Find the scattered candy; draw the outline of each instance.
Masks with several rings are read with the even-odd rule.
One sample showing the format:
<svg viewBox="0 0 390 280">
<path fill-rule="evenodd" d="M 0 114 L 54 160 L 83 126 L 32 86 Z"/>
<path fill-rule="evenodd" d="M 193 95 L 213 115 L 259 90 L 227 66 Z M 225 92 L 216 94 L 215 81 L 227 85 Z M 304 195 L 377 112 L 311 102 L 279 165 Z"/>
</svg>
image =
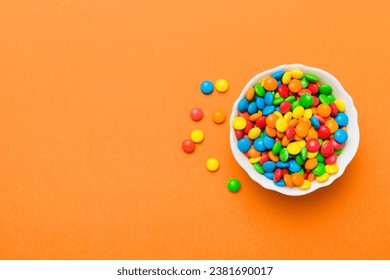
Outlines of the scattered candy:
<svg viewBox="0 0 390 280">
<path fill-rule="evenodd" d="M 212 117 L 213 121 L 218 124 L 220 124 L 224 122 L 226 118 L 226 115 L 224 111 L 220 110 L 217 110 L 213 112 Z"/>
<path fill-rule="evenodd" d="M 188 139 L 186 140 L 182 143 L 182 147 L 183 151 L 187 153 L 191 153 L 194 152 L 195 148 L 195 144 L 192 140 Z"/>
<path fill-rule="evenodd" d="M 224 79 L 218 79 L 215 83 L 215 87 L 217 91 L 223 93 L 227 91 L 228 89 L 228 82 Z"/>
<path fill-rule="evenodd" d="M 201 83 L 200 88 L 203 94 L 208 95 L 212 93 L 214 89 L 214 86 L 212 82 L 208 80 L 206 80 Z"/>
<path fill-rule="evenodd" d="M 191 136 L 190 137 L 193 142 L 197 143 L 201 143 L 204 139 L 204 135 L 203 131 L 199 130 L 201 129 L 196 129 L 191 132 Z"/>
<path fill-rule="evenodd" d="M 232 192 L 237 192 L 239 191 L 241 187 L 241 183 L 236 179 L 234 178 L 232 178 L 228 181 L 227 186 L 229 191 Z"/>
<path fill-rule="evenodd" d="M 190 116 L 192 120 L 197 121 L 201 120 L 203 117 L 203 111 L 199 108 L 193 108 L 190 113 Z"/>
<path fill-rule="evenodd" d="M 278 186 L 296 187 L 302 190 L 310 189 L 311 181 L 324 182 L 332 175 L 338 172 L 337 158 L 341 153 L 348 139 L 348 133 L 346 127 L 349 121 L 346 111 L 345 103 L 333 95 L 333 89 L 330 85 L 321 83 L 321 78 L 312 73 L 304 73 L 299 69 L 292 69 L 288 71 L 279 70 L 262 79 L 252 87 L 248 89 L 245 95 L 238 103 L 238 116 L 233 118 L 232 123 L 238 141 L 237 148 L 246 155 L 256 171 L 273 181 Z"/>
<path fill-rule="evenodd" d="M 220 165 L 218 160 L 215 158 L 209 158 L 206 162 L 206 166 L 209 171 L 213 172 L 217 170 L 218 170 L 219 166 Z"/>
</svg>

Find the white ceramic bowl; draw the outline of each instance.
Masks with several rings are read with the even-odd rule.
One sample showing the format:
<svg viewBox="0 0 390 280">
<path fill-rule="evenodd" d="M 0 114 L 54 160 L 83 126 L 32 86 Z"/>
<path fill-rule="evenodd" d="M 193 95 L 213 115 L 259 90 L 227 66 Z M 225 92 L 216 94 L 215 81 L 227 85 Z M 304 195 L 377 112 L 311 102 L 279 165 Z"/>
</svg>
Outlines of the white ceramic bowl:
<svg viewBox="0 0 390 280">
<path fill-rule="evenodd" d="M 239 164 L 248 174 L 251 178 L 265 188 L 271 190 L 273 190 L 286 195 L 295 196 L 306 195 L 318 189 L 329 185 L 343 174 L 347 166 L 351 161 L 356 153 L 359 143 L 359 138 L 358 115 L 351 96 L 347 93 L 337 79 L 326 71 L 320 69 L 299 64 L 291 64 L 289 65 L 282 65 L 275 68 L 260 73 L 252 78 L 243 89 L 240 95 L 234 104 L 230 120 L 230 145 L 234 156 Z M 305 73 L 315 73 L 319 78 L 319 82 L 331 85 L 333 89 L 333 95 L 338 99 L 342 99 L 346 106 L 346 113 L 349 118 L 349 122 L 347 126 L 349 136 L 342 153 L 338 156 L 337 163 L 339 167 L 339 171 L 335 174 L 330 176 L 326 182 L 320 183 L 316 181 L 311 182 L 311 187 L 307 190 L 301 190 L 297 188 L 283 187 L 276 186 L 273 181 L 267 178 L 263 175 L 255 171 L 254 167 L 249 161 L 249 160 L 237 147 L 237 141 L 232 124 L 232 119 L 238 115 L 238 111 L 237 107 L 239 102 L 245 95 L 248 89 L 256 84 L 262 78 L 273 73 L 278 70 L 289 70 L 294 68 L 302 70 Z"/>
</svg>

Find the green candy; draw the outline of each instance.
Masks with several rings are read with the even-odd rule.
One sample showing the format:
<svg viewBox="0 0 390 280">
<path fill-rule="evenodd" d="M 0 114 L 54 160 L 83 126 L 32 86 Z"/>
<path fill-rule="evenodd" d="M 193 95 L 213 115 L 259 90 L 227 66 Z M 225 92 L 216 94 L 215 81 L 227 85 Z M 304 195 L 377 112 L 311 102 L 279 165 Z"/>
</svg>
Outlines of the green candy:
<svg viewBox="0 0 390 280">
<path fill-rule="evenodd" d="M 318 163 L 317 165 L 312 171 L 316 176 L 320 176 L 324 174 L 325 172 L 325 165 L 322 163 Z"/>
<path fill-rule="evenodd" d="M 337 155 L 340 155 L 342 153 L 343 149 L 344 148 L 340 148 L 342 149 L 336 150 L 333 152 Z"/>
<path fill-rule="evenodd" d="M 301 150 L 300 154 L 303 160 L 306 160 L 307 159 L 308 151 L 306 147 L 303 147 Z"/>
<path fill-rule="evenodd" d="M 285 99 L 281 97 L 277 97 L 276 99 L 275 97 L 272 104 L 275 106 L 277 106 L 281 104 L 284 100 Z"/>
<path fill-rule="evenodd" d="M 319 141 L 320 145 L 321 147 L 323 143 L 323 140 L 320 138 L 316 139 Z"/>
<path fill-rule="evenodd" d="M 295 157 L 295 161 L 300 165 L 303 165 L 304 164 L 304 160 L 300 154 L 299 154 Z"/>
<path fill-rule="evenodd" d="M 297 100 L 293 102 L 292 105 L 292 110 L 290 111 L 293 111 L 296 107 L 301 106 L 299 100 Z"/>
<path fill-rule="evenodd" d="M 333 94 L 329 94 L 331 95 L 328 95 L 328 98 L 331 103 L 335 101 L 336 99 L 334 95 Z"/>
<path fill-rule="evenodd" d="M 301 105 L 305 108 L 310 108 L 312 105 L 314 100 L 311 94 L 303 93 L 305 94 L 302 94 L 299 100 L 300 105 Z"/>
<path fill-rule="evenodd" d="M 278 155 L 280 152 L 282 148 L 282 143 L 280 142 L 275 142 L 272 148 L 272 150 L 273 154 Z"/>
<path fill-rule="evenodd" d="M 261 84 L 256 84 L 254 87 L 255 92 L 258 96 L 263 97 L 264 97 L 266 92 L 264 88 Z"/>
<path fill-rule="evenodd" d="M 302 167 L 298 172 L 302 174 L 303 176 L 304 174 L 304 169 Z"/>
<path fill-rule="evenodd" d="M 309 83 L 308 79 L 304 76 L 303 76 L 300 81 L 301 81 L 302 85 L 302 88 L 306 88 L 307 87 Z"/>
<path fill-rule="evenodd" d="M 319 152 L 316 157 L 316 158 L 318 162 L 323 163 L 325 159 L 324 158 Z"/>
<path fill-rule="evenodd" d="M 296 100 L 295 96 L 289 96 L 285 98 L 285 101 L 290 101 L 288 102 L 292 103 Z"/>
<path fill-rule="evenodd" d="M 328 95 L 332 93 L 332 87 L 329 85 L 327 84 L 323 84 L 319 86 L 319 93 L 322 94 Z"/>
<path fill-rule="evenodd" d="M 322 104 L 327 104 L 328 106 L 331 102 L 328 97 L 328 96 L 324 94 L 320 94 L 319 97 L 319 99 Z"/>
<path fill-rule="evenodd" d="M 314 75 L 316 74 L 310 73 L 306 73 L 304 77 L 310 82 L 316 83 L 316 81 L 317 83 L 319 79 L 318 76 Z"/>
<path fill-rule="evenodd" d="M 266 137 L 265 136 L 264 130 L 262 133 L 261 131 L 260 137 L 262 138 Z"/>
<path fill-rule="evenodd" d="M 233 178 L 229 180 L 227 184 L 228 190 L 231 192 L 238 192 L 240 190 L 241 184 L 237 179 Z"/>
<path fill-rule="evenodd" d="M 261 164 L 257 163 L 256 163 L 253 165 L 255 170 L 259 173 L 264 174 L 265 172 Z"/>
<path fill-rule="evenodd" d="M 279 159 L 283 162 L 287 162 L 288 158 L 289 158 L 289 154 L 287 150 L 287 148 L 282 148 L 280 151 L 279 155 Z"/>
</svg>

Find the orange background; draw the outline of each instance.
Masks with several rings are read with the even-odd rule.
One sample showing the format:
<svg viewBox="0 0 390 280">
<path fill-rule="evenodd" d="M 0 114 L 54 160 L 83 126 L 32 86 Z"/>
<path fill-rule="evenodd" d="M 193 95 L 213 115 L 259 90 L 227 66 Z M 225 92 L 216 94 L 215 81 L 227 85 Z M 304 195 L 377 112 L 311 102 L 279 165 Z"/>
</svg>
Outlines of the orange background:
<svg viewBox="0 0 390 280">
<path fill-rule="evenodd" d="M 390 8 L 386 0 L 365 2 L 332 1 L 322 4 L 310 1 L 232 1 L 2 1 L 0 7 L 0 259 L 186 259 L 390 259 L 390 192 L 388 176 L 390 162 L 389 141 L 389 52 Z M 296 62 L 321 68 L 335 75 L 353 97 L 359 113 L 361 140 L 358 153 L 342 177 L 329 187 L 302 197 L 289 197 L 264 189 L 252 181 L 233 159 L 228 142 L 229 124 L 215 125 L 211 120 L 211 112 L 219 107 L 230 114 L 233 102 L 250 78 L 261 71 L 286 63 Z M 215 80 L 221 76 L 230 82 L 229 92 L 203 96 L 198 85 L 205 79 Z M 204 130 L 206 138 L 193 155 L 184 154 L 180 144 L 196 127 Z M 205 160 L 213 155 L 221 161 L 220 171 L 212 174 L 205 169 Z M 235 195 L 227 191 L 226 182 L 232 176 L 242 181 L 242 190 Z M 204 119 L 198 123 L 191 121 L 188 114 L 197 105 L 205 111 Z"/>
</svg>

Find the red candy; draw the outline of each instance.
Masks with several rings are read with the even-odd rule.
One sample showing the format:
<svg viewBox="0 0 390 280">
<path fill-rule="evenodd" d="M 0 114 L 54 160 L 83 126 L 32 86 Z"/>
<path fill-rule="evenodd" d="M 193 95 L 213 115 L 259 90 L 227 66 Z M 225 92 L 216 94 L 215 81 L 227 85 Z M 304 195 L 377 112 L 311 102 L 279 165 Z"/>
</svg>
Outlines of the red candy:
<svg viewBox="0 0 390 280">
<path fill-rule="evenodd" d="M 318 85 L 314 83 L 309 83 L 308 87 L 307 85 L 307 89 L 308 89 L 310 90 L 312 94 L 316 94 L 318 91 Z"/>
<path fill-rule="evenodd" d="M 283 101 L 280 105 L 280 112 L 283 114 L 285 114 L 290 111 L 292 107 L 291 103 L 287 101 Z"/>
<path fill-rule="evenodd" d="M 290 92 L 287 86 L 283 84 L 281 84 L 280 86 L 279 84 L 278 91 L 281 97 L 285 98 L 288 97 Z"/>
<path fill-rule="evenodd" d="M 326 158 L 325 159 L 325 163 L 329 165 L 331 164 L 335 164 L 337 160 L 337 155 L 334 153 L 332 154 Z"/>
<path fill-rule="evenodd" d="M 201 120 L 203 117 L 203 111 L 199 108 L 193 108 L 190 113 L 190 116 L 192 120 L 197 121 Z"/>
<path fill-rule="evenodd" d="M 277 168 L 274 172 L 274 176 L 273 178 L 275 182 L 277 182 L 281 179 L 283 175 L 282 176 L 282 172 L 281 168 Z"/>
<path fill-rule="evenodd" d="M 184 152 L 189 153 L 190 153 L 194 152 L 195 148 L 195 143 L 191 140 L 190 139 L 186 139 L 182 144 L 182 148 Z"/>
<path fill-rule="evenodd" d="M 238 116 L 242 117 L 248 121 L 250 116 L 248 112 L 244 112 L 244 113 L 239 112 L 238 115 Z"/>
<path fill-rule="evenodd" d="M 286 137 L 290 140 L 294 138 L 295 136 L 295 131 L 294 127 L 290 126 L 288 126 L 285 132 Z"/>
<path fill-rule="evenodd" d="M 339 143 L 333 138 L 331 139 L 330 139 L 329 143 L 331 143 L 335 150 L 339 150 L 339 149 L 343 148 L 344 144 Z"/>
<path fill-rule="evenodd" d="M 247 120 L 246 126 L 244 130 L 245 134 L 248 134 L 249 132 L 254 126 L 253 122 L 249 120 Z"/>
<path fill-rule="evenodd" d="M 328 157 L 334 153 L 334 148 L 331 143 L 328 142 L 328 143 L 322 145 L 322 146 L 320 150 L 321 155 L 325 156 L 323 157 Z"/>
<path fill-rule="evenodd" d="M 310 138 L 312 139 L 308 139 L 306 143 L 306 147 L 309 152 L 315 152 L 319 150 L 320 148 L 320 144 L 318 140 L 314 138 Z"/>
<path fill-rule="evenodd" d="M 256 120 L 256 126 L 258 126 L 260 128 L 265 128 L 266 126 L 266 116 L 263 116 L 259 118 Z"/>
<path fill-rule="evenodd" d="M 317 131 L 318 135 L 318 137 L 324 140 L 328 138 L 329 137 L 331 133 L 329 128 L 324 125 L 320 125 L 320 126 Z"/>
<path fill-rule="evenodd" d="M 266 153 L 262 156 L 261 156 L 260 160 L 260 164 L 262 165 L 267 161 L 269 161 L 269 158 L 268 153 Z"/>
<path fill-rule="evenodd" d="M 244 137 L 244 132 L 241 130 L 235 130 L 235 134 L 238 140 Z"/>
<path fill-rule="evenodd" d="M 313 96 L 313 105 L 311 106 L 316 107 L 319 105 L 319 98 L 317 96 Z"/>
<path fill-rule="evenodd" d="M 331 111 L 331 116 L 334 117 L 338 114 L 338 109 L 335 103 L 333 101 L 330 105 Z"/>
</svg>

